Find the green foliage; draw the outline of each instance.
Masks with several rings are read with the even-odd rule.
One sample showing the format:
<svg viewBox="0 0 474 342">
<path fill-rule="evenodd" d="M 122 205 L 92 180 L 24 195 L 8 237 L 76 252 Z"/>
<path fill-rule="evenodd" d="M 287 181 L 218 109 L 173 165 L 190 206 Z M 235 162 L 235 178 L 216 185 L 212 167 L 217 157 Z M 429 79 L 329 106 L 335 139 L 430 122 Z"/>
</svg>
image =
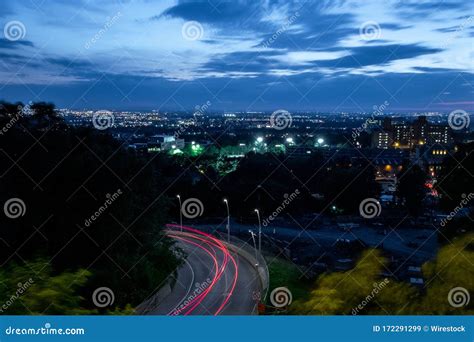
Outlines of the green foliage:
<svg viewBox="0 0 474 342">
<path fill-rule="evenodd" d="M 474 314 L 472 304 L 458 308 L 451 306 L 448 300 L 449 291 L 456 287 L 461 287 L 474 294 L 474 267 L 472 261 L 474 257 L 474 235 L 470 234 L 456 240 L 452 243 L 441 248 L 435 260 L 423 264 L 423 271 L 426 287 L 420 290 L 406 283 L 390 279 L 385 286 L 380 286 L 382 279 L 381 273 L 387 265 L 387 260 L 381 255 L 380 251 L 372 249 L 365 251 L 353 269 L 345 272 L 337 272 L 324 274 L 320 276 L 307 298 L 296 302 L 292 307 L 293 313 L 321 315 L 334 314 L 351 314 L 362 303 L 366 302 L 361 309 L 356 311 L 357 314 L 427 314 Z M 378 285 L 379 291 L 373 296 L 374 290 Z"/>
<path fill-rule="evenodd" d="M 91 129 L 72 129 L 60 123 L 52 104 L 39 104 L 31 105 L 34 115 L 21 117 L 21 124 L 12 125 L 9 130 L 0 136 L 0 172 L 3 176 L 0 180 L 0 202 L 4 203 L 8 198 L 21 198 L 27 207 L 25 215 L 15 220 L 0 215 L 0 238 L 5 242 L 0 250 L 0 263 L 11 259 L 15 262 L 22 262 L 14 254 L 21 246 L 21 257 L 26 260 L 33 260 L 39 256 L 49 260 L 52 274 L 66 274 L 72 269 L 87 269 L 92 273 L 80 291 L 85 300 L 84 307 L 94 308 L 90 296 L 97 287 L 105 286 L 114 290 L 116 307 L 124 308 L 128 304 L 137 305 L 154 292 L 180 261 L 171 251 L 172 241 L 163 235 L 163 225 L 168 221 L 167 212 L 170 200 L 164 195 L 165 185 L 160 175 L 168 171 L 131 153 L 108 134 Z M 6 105 L 0 109 L 0 120 L 8 120 L 15 115 L 18 106 Z M 114 201 L 104 208 L 110 196 L 119 194 Z M 47 296 L 56 294 L 43 292 Z M 18 163 L 12 166 L 12 159 Z"/>
<path fill-rule="evenodd" d="M 299 269 L 293 264 L 287 261 L 278 258 L 274 258 L 268 265 L 270 278 L 269 292 L 275 288 L 283 286 L 288 288 L 291 292 L 294 301 L 305 298 L 306 294 L 310 288 L 310 282 L 304 277 Z"/>
<path fill-rule="evenodd" d="M 447 245 L 440 250 L 435 260 L 427 263 L 423 266 L 423 273 L 426 278 L 427 287 L 426 292 L 417 308 L 410 308 L 412 312 L 421 310 L 426 314 L 473 314 L 474 310 L 472 305 L 463 309 L 452 307 L 446 299 L 451 289 L 455 287 L 461 287 L 466 289 L 472 296 L 474 293 L 474 267 L 473 263 L 474 257 L 474 234 L 470 234 L 464 237 L 454 239 L 451 244 Z"/>
<path fill-rule="evenodd" d="M 295 309 L 297 313 L 326 315 L 337 314 L 348 314 L 355 307 L 364 300 L 367 294 L 371 293 L 375 283 L 380 281 L 380 273 L 386 262 L 378 250 L 369 249 L 363 253 L 354 268 L 346 272 L 337 272 L 321 275 L 318 280 L 316 288 L 311 291 L 308 300 L 295 303 Z"/>
<path fill-rule="evenodd" d="M 12 315 L 15 314 L 49 314 L 53 315 L 58 314 L 64 315 L 91 314 L 97 313 L 97 310 L 90 310 L 82 307 L 85 299 L 78 294 L 78 290 L 84 286 L 91 275 L 89 271 L 82 269 L 72 272 L 64 272 L 53 275 L 51 266 L 45 259 L 38 259 L 21 266 L 13 263 L 7 268 L 0 269 L 0 303 L 4 307 L 0 306 L 0 313 Z"/>
</svg>

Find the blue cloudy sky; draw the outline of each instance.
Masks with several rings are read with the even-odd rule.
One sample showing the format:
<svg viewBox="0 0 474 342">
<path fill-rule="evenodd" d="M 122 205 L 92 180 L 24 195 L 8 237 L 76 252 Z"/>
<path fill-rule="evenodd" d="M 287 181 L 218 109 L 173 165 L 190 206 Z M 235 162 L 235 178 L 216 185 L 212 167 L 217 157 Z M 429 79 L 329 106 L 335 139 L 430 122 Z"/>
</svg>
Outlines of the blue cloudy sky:
<svg viewBox="0 0 474 342">
<path fill-rule="evenodd" d="M 78 0 L 2 0 L 0 11 L 0 100 L 53 101 L 60 107 L 100 109 L 191 109 L 210 100 L 212 110 L 273 110 L 277 109 L 325 111 L 332 112 L 368 110 L 387 101 L 393 111 L 400 111 L 474 109 L 474 66 L 473 62 L 474 6 L 473 1 L 379 0 L 260 1 Z"/>
</svg>

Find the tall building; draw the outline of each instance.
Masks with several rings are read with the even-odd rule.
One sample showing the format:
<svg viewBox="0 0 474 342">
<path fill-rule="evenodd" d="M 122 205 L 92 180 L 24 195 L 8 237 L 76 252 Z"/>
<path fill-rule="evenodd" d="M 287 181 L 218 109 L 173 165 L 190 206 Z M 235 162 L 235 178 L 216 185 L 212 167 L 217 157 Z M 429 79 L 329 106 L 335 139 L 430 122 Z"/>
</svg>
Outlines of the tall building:
<svg viewBox="0 0 474 342">
<path fill-rule="evenodd" d="M 402 123 L 392 124 L 390 118 L 386 118 L 382 123 L 382 129 L 372 130 L 372 147 L 385 149 L 390 147 L 399 148 L 412 148 L 416 146 L 422 146 L 426 144 L 430 145 L 437 144 L 448 145 L 452 144 L 453 140 L 449 126 L 445 125 L 438 125 L 430 124 L 425 116 L 419 116 L 416 120 L 411 123 Z"/>
<path fill-rule="evenodd" d="M 393 141 L 392 132 L 379 129 L 378 130 L 374 130 L 372 134 L 372 139 L 371 146 L 374 148 L 383 149 L 387 149 L 391 147 L 393 143 Z"/>
<path fill-rule="evenodd" d="M 412 147 L 413 133 L 413 128 L 410 124 L 402 123 L 404 124 L 399 124 L 393 125 L 393 131 L 394 147 L 407 148 L 408 148 Z"/>
</svg>

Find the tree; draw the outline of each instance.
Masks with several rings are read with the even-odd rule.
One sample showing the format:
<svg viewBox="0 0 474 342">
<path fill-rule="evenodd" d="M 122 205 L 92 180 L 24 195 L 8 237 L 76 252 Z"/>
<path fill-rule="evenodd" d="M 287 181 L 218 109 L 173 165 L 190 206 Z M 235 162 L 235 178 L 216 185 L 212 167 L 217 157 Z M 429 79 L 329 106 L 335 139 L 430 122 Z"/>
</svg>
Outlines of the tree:
<svg viewBox="0 0 474 342">
<path fill-rule="evenodd" d="M 468 144 L 460 145 L 456 153 L 447 156 L 442 165 L 442 169 L 438 177 L 439 181 L 435 185 L 441 197 L 441 207 L 447 211 L 451 211 L 460 203 L 463 198 L 470 193 L 474 193 L 474 184 L 472 174 L 472 170 L 474 170 L 474 143 L 470 143 Z"/>
<path fill-rule="evenodd" d="M 343 272 L 326 273 L 320 276 L 307 298 L 296 302 L 291 309 L 294 314 L 314 314 L 318 315 L 337 314 L 392 314 L 396 315 L 405 314 L 423 314 L 427 315 L 436 314 L 444 315 L 449 314 L 474 314 L 473 305 L 468 302 L 468 295 L 474 293 L 474 266 L 472 262 L 474 258 L 474 234 L 470 234 L 461 238 L 457 238 L 451 243 L 441 248 L 434 260 L 425 263 L 422 268 L 425 284 L 425 288 L 421 290 L 403 282 L 390 278 L 385 280 L 381 275 L 388 265 L 387 261 L 378 250 L 370 249 L 364 252 L 353 269 Z M 455 306 L 461 302 L 463 305 Z"/>
<path fill-rule="evenodd" d="M 48 314 L 52 315 L 57 314 L 66 315 L 87 314 L 92 314 L 97 313 L 97 310 L 90 310 L 83 307 L 84 302 L 84 298 L 80 296 L 78 291 L 84 286 L 91 274 L 89 271 L 82 269 L 72 272 L 63 272 L 56 275 L 52 275 L 52 269 L 50 264 L 44 259 L 37 259 L 21 266 L 15 263 L 13 263 L 6 268 L 0 269 L 0 302 L 5 304 L 0 308 L 0 313 L 12 315 L 15 314 Z"/>
<path fill-rule="evenodd" d="M 31 121 L 27 132 L 19 125 L 14 125 L 5 133 L 0 136 L 0 168 L 0 204 L 12 198 L 19 198 L 25 203 L 25 214 L 14 220 L 0 214 L 1 263 L 21 262 L 25 260 L 33 260 L 39 256 L 51 261 L 52 274 L 61 274 L 72 269 L 88 269 L 91 273 L 82 290 L 85 298 L 84 307 L 94 308 L 90 295 L 96 287 L 106 286 L 114 289 L 116 306 L 123 308 L 126 304 L 137 305 L 150 296 L 179 264 L 180 260 L 172 251 L 173 241 L 164 235 L 163 228 L 168 219 L 169 199 L 162 194 L 164 186 L 160 177 L 163 169 L 145 161 L 121 147 L 120 143 L 107 134 L 88 128 L 75 129 L 71 128 L 43 130 L 43 126 L 32 121 L 50 122 L 53 117 L 54 106 L 42 104 L 32 106 L 39 118 L 24 117 Z M 21 247 L 21 260 L 15 252 Z M 11 159 L 19 160 L 14 164 Z"/>
<path fill-rule="evenodd" d="M 367 296 L 373 292 L 374 284 L 379 284 L 383 280 L 380 275 L 387 262 L 379 250 L 369 249 L 363 253 L 353 269 L 345 272 L 337 272 L 321 275 L 317 281 L 316 286 L 310 293 L 308 299 L 295 303 L 294 312 L 300 314 L 324 315 L 345 314 L 349 314 L 362 303 L 365 301 L 369 302 L 364 306 L 364 310 L 369 310 L 376 305 L 377 298 L 371 301 L 367 301 Z M 384 289 L 380 291 L 390 291 Z"/>
<path fill-rule="evenodd" d="M 410 214 L 416 217 L 421 213 L 423 207 L 422 204 L 427 191 L 425 185 L 427 178 L 426 174 L 417 164 L 409 167 L 405 165 L 398 179 L 398 192 L 400 197 L 404 200 L 405 206 Z"/>
</svg>

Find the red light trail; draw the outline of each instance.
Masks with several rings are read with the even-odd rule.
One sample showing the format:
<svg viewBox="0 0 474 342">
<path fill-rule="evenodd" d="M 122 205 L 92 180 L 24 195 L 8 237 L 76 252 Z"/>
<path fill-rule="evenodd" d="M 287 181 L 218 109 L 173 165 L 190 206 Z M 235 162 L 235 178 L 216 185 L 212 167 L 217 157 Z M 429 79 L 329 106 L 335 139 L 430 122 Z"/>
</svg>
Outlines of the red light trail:
<svg viewBox="0 0 474 342">
<path fill-rule="evenodd" d="M 211 292 L 227 270 L 232 267 L 234 271 L 232 284 L 223 301 L 213 315 L 219 315 L 223 310 L 233 294 L 238 278 L 238 264 L 226 245 L 220 240 L 209 234 L 190 227 L 171 224 L 166 225 L 170 230 L 181 229 L 181 228 L 187 232 L 172 231 L 168 233 L 168 236 L 191 245 L 204 251 L 212 259 L 214 274 L 212 280 L 208 287 L 198 295 L 177 310 L 173 310 L 173 315 L 183 314 L 188 315 L 194 311 L 206 298 Z M 223 256 L 222 263 L 219 264 L 218 253 L 222 253 Z"/>
</svg>

